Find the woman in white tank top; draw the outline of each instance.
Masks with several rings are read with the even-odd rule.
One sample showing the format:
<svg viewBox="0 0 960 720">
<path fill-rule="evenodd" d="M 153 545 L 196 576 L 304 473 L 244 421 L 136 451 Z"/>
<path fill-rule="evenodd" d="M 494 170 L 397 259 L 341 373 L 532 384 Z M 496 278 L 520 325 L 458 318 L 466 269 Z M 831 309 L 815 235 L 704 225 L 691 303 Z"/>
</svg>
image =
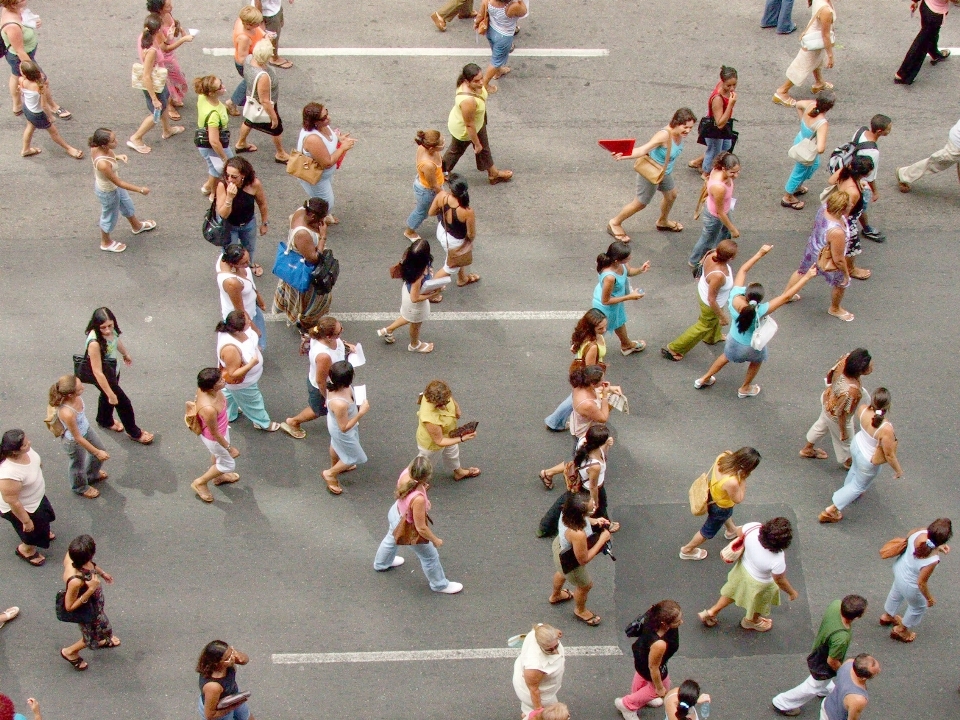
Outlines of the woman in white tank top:
<svg viewBox="0 0 960 720">
<path fill-rule="evenodd" d="M 301 179 L 299 180 L 308 198 L 322 198 L 328 203 L 329 213 L 325 219 L 326 224 L 337 224 L 338 220 L 332 214 L 335 199 L 332 187 L 332 179 L 337 169 L 338 164 L 349 149 L 353 147 L 355 140 L 345 133 L 331 129 L 328 109 L 318 103 L 312 102 L 303 107 L 303 123 L 297 143 L 297 150 L 320 166 L 322 173 L 317 183 L 311 184 Z"/>
<path fill-rule="evenodd" d="M 861 409 L 858 414 L 861 427 L 851 442 L 852 463 L 842 487 L 833 494 L 831 505 L 821 512 L 818 519 L 822 523 L 835 523 L 843 519 L 842 511 L 864 493 L 871 485 L 883 464 L 889 463 L 893 469 L 895 479 L 902 479 L 903 472 L 896 455 L 897 440 L 893 426 L 885 419 L 890 407 L 890 392 L 882 386 L 875 391 L 870 405 Z"/>
<path fill-rule="evenodd" d="M 217 360 L 227 384 L 223 391 L 227 399 L 228 422 L 236 422 L 241 412 L 251 421 L 256 429 L 271 432 L 280 429 L 280 424 L 269 418 L 258 383 L 263 371 L 263 357 L 257 345 L 257 334 L 242 311 L 233 310 L 217 326 Z"/>
<path fill-rule="evenodd" d="M 266 329 L 263 311 L 265 303 L 255 284 L 250 266 L 250 254 L 239 242 L 224 247 L 223 253 L 216 263 L 215 267 L 221 307 L 221 317 L 225 318 L 232 310 L 244 311 L 248 319 L 255 327 L 259 336 L 258 346 L 262 352 L 266 349 Z"/>
</svg>

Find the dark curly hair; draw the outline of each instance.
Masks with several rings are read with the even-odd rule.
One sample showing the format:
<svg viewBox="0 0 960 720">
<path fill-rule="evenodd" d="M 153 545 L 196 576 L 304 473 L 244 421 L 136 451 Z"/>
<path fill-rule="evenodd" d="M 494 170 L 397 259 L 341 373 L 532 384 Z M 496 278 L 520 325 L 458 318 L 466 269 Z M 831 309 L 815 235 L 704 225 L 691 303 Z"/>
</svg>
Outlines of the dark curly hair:
<svg viewBox="0 0 960 720">
<path fill-rule="evenodd" d="M 786 550 L 791 544 L 793 537 L 793 531 L 790 521 L 784 517 L 777 517 L 764 522 L 759 531 L 759 543 L 766 549 L 774 553 Z"/>
</svg>

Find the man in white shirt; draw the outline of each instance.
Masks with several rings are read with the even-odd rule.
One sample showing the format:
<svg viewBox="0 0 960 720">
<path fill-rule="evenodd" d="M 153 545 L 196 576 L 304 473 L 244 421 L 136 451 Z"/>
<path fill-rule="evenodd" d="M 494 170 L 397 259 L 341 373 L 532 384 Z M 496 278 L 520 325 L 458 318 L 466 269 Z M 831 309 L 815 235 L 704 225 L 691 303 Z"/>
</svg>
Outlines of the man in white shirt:
<svg viewBox="0 0 960 720">
<path fill-rule="evenodd" d="M 863 192 L 865 204 L 859 220 L 862 227 L 862 236 L 872 241 L 880 243 L 885 241 L 885 236 L 869 224 L 867 213 L 870 205 L 879 199 L 879 194 L 876 187 L 876 180 L 880 154 L 877 145 L 879 138 L 889 136 L 893 124 L 891 118 L 882 114 L 877 114 L 871 118 L 869 128 L 855 133 L 852 142 L 866 144 L 857 150 L 856 155 L 870 158 L 873 162 L 874 169 L 864 179 L 867 185 Z"/>
<path fill-rule="evenodd" d="M 911 191 L 911 184 L 927 173 L 937 173 L 959 163 L 960 163 L 960 120 L 950 130 L 948 134 L 948 141 L 944 147 L 930 156 L 911 165 L 899 168 L 896 172 L 899 189 L 903 194 Z M 960 166 L 958 166 L 958 179 L 960 179 Z"/>
</svg>

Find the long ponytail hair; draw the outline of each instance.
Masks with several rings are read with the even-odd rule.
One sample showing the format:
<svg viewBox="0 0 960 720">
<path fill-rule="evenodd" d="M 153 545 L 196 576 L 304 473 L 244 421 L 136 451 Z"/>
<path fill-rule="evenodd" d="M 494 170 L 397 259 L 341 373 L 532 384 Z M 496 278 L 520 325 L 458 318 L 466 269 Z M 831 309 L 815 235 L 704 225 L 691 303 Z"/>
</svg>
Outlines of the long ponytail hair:
<svg viewBox="0 0 960 720">
<path fill-rule="evenodd" d="M 699 684 L 695 681 L 691 679 L 686 679 L 680 686 L 678 690 L 678 705 L 675 714 L 675 720 L 687 720 L 689 712 L 696 704 L 701 693 Z"/>
<path fill-rule="evenodd" d="M 872 398 L 871 403 L 868 409 L 872 410 L 871 426 L 876 429 L 880 427 L 885 420 L 885 416 L 889 410 L 891 401 L 891 395 L 889 390 L 884 387 L 879 387 L 874 392 Z"/>
<path fill-rule="evenodd" d="M 606 425 L 601 423 L 593 425 L 588 429 L 585 435 L 584 441 L 576 450 L 573 458 L 574 466 L 579 469 L 584 463 L 591 452 L 603 446 L 608 442 L 610 435 L 609 430 Z"/>
<path fill-rule="evenodd" d="M 745 297 L 749 304 L 739 314 L 736 320 L 737 329 L 742 334 L 747 332 L 756 320 L 757 306 L 763 299 L 764 295 L 764 287 L 759 283 L 751 283 L 746 287 Z"/>
</svg>

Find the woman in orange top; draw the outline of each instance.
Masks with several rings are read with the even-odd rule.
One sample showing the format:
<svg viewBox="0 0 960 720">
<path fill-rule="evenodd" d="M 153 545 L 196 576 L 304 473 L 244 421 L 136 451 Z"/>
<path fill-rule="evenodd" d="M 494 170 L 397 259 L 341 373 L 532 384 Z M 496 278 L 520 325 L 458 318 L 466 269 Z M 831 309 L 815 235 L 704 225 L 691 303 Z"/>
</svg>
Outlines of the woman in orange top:
<svg viewBox="0 0 960 720">
<path fill-rule="evenodd" d="M 253 5 L 243 7 L 235 23 L 233 31 L 233 44 L 235 49 L 234 60 L 236 70 L 241 77 L 241 81 L 226 104 L 228 113 L 233 116 L 239 116 L 241 112 L 240 107 L 245 104 L 247 93 L 246 83 L 244 79 L 244 62 L 251 53 L 253 46 L 267 35 L 262 27 L 263 15 Z"/>
<path fill-rule="evenodd" d="M 409 241 L 414 242 L 421 239 L 417 230 L 427 216 L 434 199 L 441 189 L 444 181 L 441 152 L 445 143 L 440 132 L 436 130 L 421 130 L 416 133 L 415 142 L 417 144 L 416 159 L 417 177 L 412 185 L 416 198 L 416 206 L 408 218 L 404 235 Z"/>
</svg>

